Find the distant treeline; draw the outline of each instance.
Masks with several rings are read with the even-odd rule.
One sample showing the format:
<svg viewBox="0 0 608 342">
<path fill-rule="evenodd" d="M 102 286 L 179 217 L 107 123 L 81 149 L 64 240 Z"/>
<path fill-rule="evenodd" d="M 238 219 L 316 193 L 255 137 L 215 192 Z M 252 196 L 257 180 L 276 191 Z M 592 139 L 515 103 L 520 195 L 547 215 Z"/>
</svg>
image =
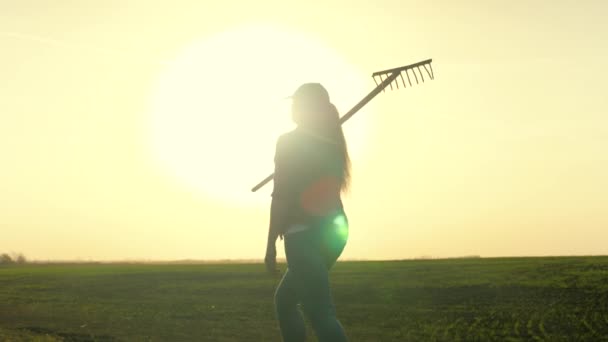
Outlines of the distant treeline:
<svg viewBox="0 0 608 342">
<path fill-rule="evenodd" d="M 26 257 L 23 254 L 19 253 L 14 253 L 10 254 L 6 253 L 2 253 L 1 255 L 0 253 L 0 265 L 15 264 L 25 264 L 27 261 Z"/>
</svg>

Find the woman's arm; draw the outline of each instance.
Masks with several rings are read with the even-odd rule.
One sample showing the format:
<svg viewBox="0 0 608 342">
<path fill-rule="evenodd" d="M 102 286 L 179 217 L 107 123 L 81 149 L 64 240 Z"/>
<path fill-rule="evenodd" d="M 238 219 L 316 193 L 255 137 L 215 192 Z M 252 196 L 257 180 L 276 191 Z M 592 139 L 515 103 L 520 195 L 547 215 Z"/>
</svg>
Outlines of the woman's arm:
<svg viewBox="0 0 608 342">
<path fill-rule="evenodd" d="M 274 243 L 278 237 L 283 235 L 287 224 L 287 219 L 288 208 L 287 201 L 277 197 L 273 197 L 271 202 L 270 213 L 270 220 L 268 236 L 268 242 Z"/>
<path fill-rule="evenodd" d="M 283 234 L 286 225 L 287 209 L 287 202 L 280 199 L 282 198 L 273 197 L 270 210 L 270 220 L 267 243 L 265 262 L 267 267 L 270 272 L 276 272 L 276 239 Z"/>
<path fill-rule="evenodd" d="M 289 214 L 290 198 L 293 194 L 290 184 L 290 173 L 291 165 L 289 152 L 285 143 L 285 139 L 279 138 L 277 141 L 274 162 L 275 160 L 274 186 L 270 210 L 270 219 L 267 240 L 267 244 L 265 261 L 268 269 L 274 272 L 276 269 L 276 241 L 278 237 L 282 235 L 287 227 Z"/>
</svg>

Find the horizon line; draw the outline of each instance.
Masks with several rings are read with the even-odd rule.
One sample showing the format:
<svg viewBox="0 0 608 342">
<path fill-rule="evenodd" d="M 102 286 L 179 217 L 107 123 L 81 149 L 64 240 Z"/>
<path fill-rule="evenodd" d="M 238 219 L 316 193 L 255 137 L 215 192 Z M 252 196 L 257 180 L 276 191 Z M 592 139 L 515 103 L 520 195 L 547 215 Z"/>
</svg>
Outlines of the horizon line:
<svg viewBox="0 0 608 342">
<path fill-rule="evenodd" d="M 196 259 L 186 259 L 154 260 L 156 259 L 123 259 L 103 260 L 63 259 L 37 259 L 27 260 L 24 264 L 151 264 L 172 264 L 177 265 L 182 264 L 184 265 L 193 264 L 261 264 L 265 261 L 260 258 L 197 259 Z M 470 255 L 446 257 L 421 256 L 417 257 L 393 259 L 395 258 L 382 259 L 366 258 L 349 258 L 339 259 L 338 262 L 385 262 L 408 261 L 442 260 L 465 259 L 501 259 L 524 258 L 562 258 L 585 257 L 608 257 L 608 254 L 572 254 L 568 255 L 546 255 L 492 256 Z M 277 262 L 282 263 L 286 263 L 286 258 L 277 258 Z"/>
</svg>

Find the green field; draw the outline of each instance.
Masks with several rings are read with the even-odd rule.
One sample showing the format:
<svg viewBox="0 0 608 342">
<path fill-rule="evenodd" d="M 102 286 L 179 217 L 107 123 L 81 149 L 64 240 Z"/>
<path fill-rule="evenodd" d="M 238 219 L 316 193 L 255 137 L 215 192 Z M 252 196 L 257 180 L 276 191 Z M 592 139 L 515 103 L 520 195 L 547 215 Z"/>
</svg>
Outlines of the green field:
<svg viewBox="0 0 608 342">
<path fill-rule="evenodd" d="M 332 284 L 339 317 L 352 341 L 608 341 L 608 257 L 557 257 L 553 258 L 518 258 L 422 260 L 374 262 L 340 262 L 332 272 Z M 55 264 L 55 265 L 0 266 L 0 340 L 77 341 L 279 341 L 279 334 L 273 312 L 272 296 L 277 280 L 264 273 L 261 264 L 157 265 L 133 264 Z"/>
</svg>

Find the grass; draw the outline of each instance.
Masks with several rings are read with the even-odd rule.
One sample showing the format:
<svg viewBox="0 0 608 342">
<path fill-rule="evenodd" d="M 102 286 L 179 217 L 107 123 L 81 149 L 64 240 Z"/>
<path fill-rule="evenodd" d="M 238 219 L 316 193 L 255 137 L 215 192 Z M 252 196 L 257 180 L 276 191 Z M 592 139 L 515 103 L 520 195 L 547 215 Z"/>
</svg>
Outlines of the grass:
<svg viewBox="0 0 608 342">
<path fill-rule="evenodd" d="M 553 257 L 549 258 L 514 258 L 427 260 L 338 263 L 332 272 L 332 285 L 339 317 L 352 341 L 608 341 L 608 257 Z M 53 264 L 0 267 L 0 341 L 280 341 L 273 310 L 272 297 L 277 280 L 265 274 L 261 264 L 152 265 L 146 264 Z"/>
</svg>

